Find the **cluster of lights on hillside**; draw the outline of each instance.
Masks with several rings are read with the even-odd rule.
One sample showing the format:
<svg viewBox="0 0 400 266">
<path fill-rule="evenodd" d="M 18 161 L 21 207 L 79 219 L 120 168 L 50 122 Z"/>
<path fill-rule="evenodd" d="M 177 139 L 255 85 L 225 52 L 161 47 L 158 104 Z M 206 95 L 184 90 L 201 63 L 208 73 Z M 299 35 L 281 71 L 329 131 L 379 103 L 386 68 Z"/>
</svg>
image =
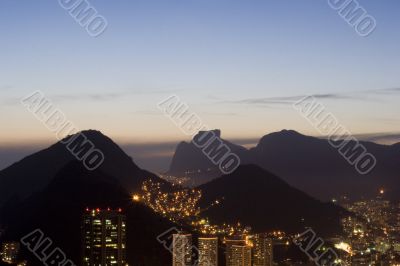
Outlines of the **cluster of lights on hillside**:
<svg viewBox="0 0 400 266">
<path fill-rule="evenodd" d="M 141 201 L 156 212 L 160 214 L 174 222 L 181 222 L 198 216 L 200 211 L 198 204 L 201 197 L 201 191 L 196 189 L 183 189 L 170 192 L 164 192 L 162 189 L 162 184 L 158 182 L 155 182 L 150 179 L 143 182 L 141 189 L 142 189 L 142 193 L 133 195 L 133 201 Z"/>
<path fill-rule="evenodd" d="M 132 200 L 135 202 L 140 202 L 146 205 L 159 214 L 165 217 L 171 221 L 180 224 L 187 224 L 192 226 L 196 230 L 203 234 L 214 235 L 233 235 L 245 232 L 247 229 L 242 226 L 239 222 L 232 225 L 228 224 L 216 225 L 212 225 L 207 218 L 201 216 L 201 213 L 214 206 L 221 204 L 222 199 L 216 199 L 211 205 L 204 209 L 199 208 L 199 202 L 202 196 L 201 190 L 197 189 L 189 189 L 185 188 L 177 189 L 171 192 L 165 192 L 161 183 L 149 179 L 143 182 L 141 188 L 141 192 L 132 195 Z"/>
</svg>

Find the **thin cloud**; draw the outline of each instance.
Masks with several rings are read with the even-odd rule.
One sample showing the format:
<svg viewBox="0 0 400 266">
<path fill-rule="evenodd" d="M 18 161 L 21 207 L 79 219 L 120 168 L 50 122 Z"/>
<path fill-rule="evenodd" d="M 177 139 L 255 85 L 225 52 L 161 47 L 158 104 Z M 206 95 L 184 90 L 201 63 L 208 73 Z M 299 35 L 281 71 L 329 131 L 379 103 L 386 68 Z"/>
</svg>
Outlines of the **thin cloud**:
<svg viewBox="0 0 400 266">
<path fill-rule="evenodd" d="M 13 86 L 9 85 L 2 85 L 4 86 L 0 86 L 0 91 L 4 91 L 8 90 L 13 89 Z"/>
<path fill-rule="evenodd" d="M 114 93 L 105 93 L 85 94 L 65 94 L 49 95 L 48 97 L 58 102 L 63 101 L 88 100 L 93 101 L 103 101 L 112 100 L 117 98 L 121 98 L 129 95 L 132 93 L 126 92 L 116 92 Z"/>
<path fill-rule="evenodd" d="M 219 116 L 236 116 L 240 115 L 238 113 L 230 112 L 201 112 L 202 115 L 206 115 Z"/>
<path fill-rule="evenodd" d="M 139 110 L 131 112 L 131 114 L 143 115 L 158 116 L 163 115 L 163 113 L 159 111 L 147 110 Z"/>
<path fill-rule="evenodd" d="M 85 94 L 76 93 L 74 94 L 50 94 L 45 93 L 45 96 L 49 99 L 55 102 L 84 101 L 108 101 L 123 98 L 134 95 L 158 94 L 162 94 L 175 93 L 180 90 L 158 90 L 150 89 L 146 90 L 142 89 L 140 90 L 130 90 L 114 92 L 95 93 Z M 10 106 L 14 105 L 19 104 L 21 100 L 25 95 L 22 94 L 20 98 L 16 97 L 11 97 L 2 101 L 2 105 L 6 106 Z"/>
<path fill-rule="evenodd" d="M 363 134 L 355 135 L 355 137 L 361 140 L 368 141 L 381 144 L 386 144 L 388 145 L 398 143 L 400 142 L 400 134 L 399 132 L 396 132 L 392 133 L 375 133 Z"/>
<path fill-rule="evenodd" d="M 294 96 L 278 97 L 256 98 L 250 98 L 241 100 L 231 101 L 224 101 L 220 103 L 242 104 L 248 104 L 271 105 L 290 105 L 303 98 L 307 96 L 305 95 L 301 95 L 299 96 Z M 316 94 L 312 96 L 318 99 L 333 99 L 335 100 L 340 99 L 344 100 L 345 99 L 354 99 L 355 97 L 350 95 L 338 94 Z"/>
<path fill-rule="evenodd" d="M 400 88 L 388 88 L 384 89 L 376 89 L 367 91 L 367 93 L 376 94 L 384 95 L 387 94 L 396 94 L 400 93 Z"/>
<path fill-rule="evenodd" d="M 49 98 L 59 101 L 78 100 L 104 101 L 106 101 L 113 100 L 118 98 L 122 98 L 133 95 L 159 94 L 174 93 L 178 91 L 176 90 L 127 90 L 125 91 L 114 92 L 108 93 L 104 93 L 82 94 L 69 94 L 57 95 L 49 96 Z"/>
<path fill-rule="evenodd" d="M 400 132 L 387 132 L 385 133 L 380 132 L 376 133 L 373 133 L 355 134 L 352 136 L 361 141 L 371 142 L 379 144 L 388 145 L 392 145 L 398 143 L 400 143 Z M 328 138 L 325 136 L 314 136 L 324 139 Z M 342 137 L 340 136 L 333 136 L 336 137 Z"/>
<path fill-rule="evenodd" d="M 335 93 L 302 95 L 292 96 L 277 97 L 255 98 L 250 98 L 239 100 L 227 100 L 216 102 L 222 104 L 246 104 L 259 105 L 267 107 L 274 107 L 290 105 L 298 101 L 303 98 L 308 96 L 312 96 L 317 99 L 326 100 L 362 100 L 367 101 L 372 99 L 366 96 L 373 94 L 378 95 L 391 95 L 400 93 L 400 88 L 388 88 L 386 89 L 376 89 L 363 91 L 359 91 L 348 93 Z"/>
</svg>

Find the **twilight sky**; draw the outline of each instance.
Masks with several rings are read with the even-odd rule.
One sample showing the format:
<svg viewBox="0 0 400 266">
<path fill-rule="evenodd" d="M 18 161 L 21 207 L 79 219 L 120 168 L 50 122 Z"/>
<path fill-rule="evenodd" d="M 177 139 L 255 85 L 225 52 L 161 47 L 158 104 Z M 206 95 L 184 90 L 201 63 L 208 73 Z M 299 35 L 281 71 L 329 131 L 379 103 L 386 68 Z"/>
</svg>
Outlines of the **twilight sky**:
<svg viewBox="0 0 400 266">
<path fill-rule="evenodd" d="M 400 130 L 400 54 L 399 49 L 400 33 L 399 0 L 359 0 L 359 2 L 377 21 L 377 29 L 369 37 L 360 37 L 328 4 L 327 0 L 141 0 L 92 0 L 88 1 L 108 20 L 108 28 L 100 37 L 93 38 L 54 0 L 1 0 L 0 5 L 0 103 L 0 160 L 0 168 L 36 145 L 45 146 L 55 141 L 54 135 L 20 104 L 20 98 L 39 89 L 81 129 L 98 129 L 126 147 L 156 143 L 169 147 L 178 140 L 189 139 L 157 109 L 157 103 L 172 94 L 176 94 L 211 127 L 221 129 L 226 139 L 252 139 L 283 128 L 292 129 L 311 135 L 318 135 L 317 131 L 291 107 L 291 102 L 298 97 L 311 94 L 320 95 L 319 99 L 353 134 L 397 134 Z M 137 147 L 132 152 L 141 152 Z"/>
</svg>

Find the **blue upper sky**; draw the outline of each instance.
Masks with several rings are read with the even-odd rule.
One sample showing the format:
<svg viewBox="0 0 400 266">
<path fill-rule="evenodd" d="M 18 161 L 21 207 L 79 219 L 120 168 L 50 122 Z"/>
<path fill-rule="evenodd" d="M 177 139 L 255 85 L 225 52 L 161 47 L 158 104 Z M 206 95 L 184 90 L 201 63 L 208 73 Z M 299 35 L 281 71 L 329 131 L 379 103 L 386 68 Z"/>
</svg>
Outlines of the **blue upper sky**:
<svg viewBox="0 0 400 266">
<path fill-rule="evenodd" d="M 398 0 L 358 1 L 377 21 L 377 28 L 369 37 L 361 37 L 329 5 L 327 0 L 129 0 L 93 0 L 89 1 L 108 22 L 106 32 L 94 39 L 54 0 L 1 0 L 0 5 L 0 105 L 1 143 L 16 143 L 49 140 L 54 140 L 54 136 L 19 103 L 20 98 L 35 90 L 41 90 L 81 129 L 96 128 L 122 141 L 139 142 L 183 139 L 183 133 L 157 110 L 156 103 L 173 93 L 177 94 L 211 127 L 221 128 L 225 137 L 240 138 L 256 137 L 272 131 L 289 128 L 308 134 L 317 134 L 314 128 L 288 105 L 277 103 L 298 96 L 310 94 L 330 94 L 323 100 L 329 110 L 335 114 L 343 124 L 355 133 L 395 132 L 399 127 L 398 91 L 389 89 L 400 88 L 400 21 Z"/>
</svg>

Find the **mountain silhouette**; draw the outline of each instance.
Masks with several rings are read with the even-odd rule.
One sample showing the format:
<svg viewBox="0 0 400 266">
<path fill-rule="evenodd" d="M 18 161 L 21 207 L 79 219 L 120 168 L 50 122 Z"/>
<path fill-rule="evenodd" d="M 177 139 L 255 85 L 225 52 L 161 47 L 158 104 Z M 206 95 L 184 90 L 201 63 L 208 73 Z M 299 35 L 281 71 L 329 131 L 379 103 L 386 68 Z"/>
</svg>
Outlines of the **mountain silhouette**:
<svg viewBox="0 0 400 266">
<path fill-rule="evenodd" d="M 368 151 L 376 157 L 377 163 L 374 169 L 366 175 L 359 174 L 353 166 L 349 164 L 335 148 L 331 146 L 328 140 L 303 135 L 293 130 L 283 130 L 263 136 L 256 146 L 248 150 L 235 144 L 230 144 L 237 152 L 242 164 L 255 164 L 277 175 L 293 186 L 313 196 L 323 200 L 327 200 L 345 195 L 354 199 L 376 196 L 380 188 L 385 188 L 390 199 L 400 200 L 400 166 L 399 162 L 400 154 L 400 144 L 388 145 L 381 145 L 370 142 L 360 142 Z M 181 143 L 176 150 L 168 173 L 172 175 L 191 177 L 194 186 L 203 184 L 221 175 L 219 170 L 193 143 Z M 230 143 L 224 140 L 225 143 Z"/>
<path fill-rule="evenodd" d="M 205 183 L 222 174 L 222 172 L 211 162 L 209 158 L 204 155 L 202 151 L 191 142 L 190 143 L 184 142 L 180 142 L 177 147 L 172 160 L 168 174 L 175 176 L 189 176 L 191 179 L 190 186 L 196 186 Z M 221 138 L 221 130 L 211 130 L 215 135 L 222 140 L 225 145 L 229 147 L 230 151 L 238 155 L 242 160 L 246 157 L 247 149 L 239 145 L 234 144 Z M 196 138 L 206 131 L 201 131 L 193 138 Z"/>
<path fill-rule="evenodd" d="M 132 202 L 130 195 L 116 178 L 109 176 L 100 170 L 88 171 L 80 162 L 72 161 L 65 166 L 40 193 L 36 193 L 24 200 L 19 202 L 14 201 L 5 206 L 0 214 L 1 222 L 6 228 L 6 233 L 2 240 L 12 240 L 19 239 L 36 229 L 40 229 L 48 237 L 77 265 L 81 265 L 81 226 L 82 216 L 86 208 L 116 209 L 120 207 L 127 218 L 127 264 L 132 265 L 161 266 L 168 265 L 171 260 L 171 254 L 156 240 L 157 236 L 176 225 L 154 213 L 153 211 L 141 204 Z M 30 265 L 43 265 L 40 261 L 31 254 L 28 250 L 24 249 L 22 255 L 29 259 Z"/>
<path fill-rule="evenodd" d="M 25 198 L 33 193 L 42 189 L 48 184 L 58 171 L 70 162 L 76 159 L 62 142 L 58 142 L 48 148 L 28 156 L 20 161 L 1 171 L 0 172 L 0 206 L 11 198 Z M 109 138 L 98 131 L 91 130 L 81 132 L 84 136 L 94 144 L 95 148 L 101 151 L 104 155 L 104 161 L 98 169 L 118 179 L 127 191 L 132 191 L 138 188 L 146 178 L 151 178 L 164 182 L 157 176 L 139 168 L 127 154 L 116 144 Z M 64 139 L 63 142 L 76 137 L 81 133 L 77 133 Z"/>
<path fill-rule="evenodd" d="M 276 176 L 258 166 L 252 165 L 240 165 L 238 169 L 229 175 L 225 175 L 199 187 L 202 191 L 203 195 L 201 202 L 202 207 L 205 208 L 217 200 L 221 203 L 205 210 L 203 215 L 209 218 L 211 222 L 236 224 L 238 222 L 245 226 L 251 226 L 255 232 L 264 232 L 274 230 L 282 230 L 287 232 L 296 233 L 302 232 L 305 228 L 310 227 L 322 235 L 329 236 L 333 236 L 341 231 L 340 219 L 349 213 L 343 209 L 331 203 L 323 203 L 292 187 Z"/>
</svg>

